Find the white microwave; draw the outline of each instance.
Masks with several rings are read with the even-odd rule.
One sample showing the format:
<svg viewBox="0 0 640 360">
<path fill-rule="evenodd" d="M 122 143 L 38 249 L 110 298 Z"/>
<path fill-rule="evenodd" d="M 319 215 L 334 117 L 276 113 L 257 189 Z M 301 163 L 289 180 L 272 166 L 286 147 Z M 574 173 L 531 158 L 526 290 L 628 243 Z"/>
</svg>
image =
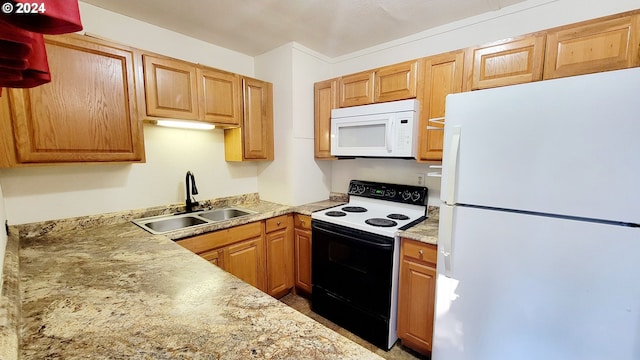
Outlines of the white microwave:
<svg viewBox="0 0 640 360">
<path fill-rule="evenodd" d="M 417 153 L 417 142 L 419 115 L 419 100 L 411 99 L 391 102 L 335 109 L 331 112 L 331 155 L 338 157 L 382 157 L 415 158 Z"/>
</svg>

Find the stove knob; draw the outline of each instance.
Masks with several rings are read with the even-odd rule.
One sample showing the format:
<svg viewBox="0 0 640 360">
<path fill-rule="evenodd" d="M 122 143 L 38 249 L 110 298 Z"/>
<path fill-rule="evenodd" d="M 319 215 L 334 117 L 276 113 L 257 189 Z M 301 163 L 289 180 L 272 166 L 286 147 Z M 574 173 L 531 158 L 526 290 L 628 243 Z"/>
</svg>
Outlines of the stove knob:
<svg viewBox="0 0 640 360">
<path fill-rule="evenodd" d="M 410 199 L 412 195 L 411 194 L 408 190 L 405 190 L 402 194 L 402 199 L 404 200 L 408 200 Z"/>
<path fill-rule="evenodd" d="M 366 189 L 364 185 L 359 185 L 361 186 L 358 186 L 357 190 L 357 194 L 362 194 L 364 193 Z"/>
<path fill-rule="evenodd" d="M 411 197 L 412 201 L 416 202 L 417 201 L 421 199 L 421 195 L 418 191 L 414 191 Z"/>
<path fill-rule="evenodd" d="M 389 190 L 386 191 L 386 196 L 390 198 L 394 198 L 396 195 L 396 191 L 393 189 Z"/>
</svg>

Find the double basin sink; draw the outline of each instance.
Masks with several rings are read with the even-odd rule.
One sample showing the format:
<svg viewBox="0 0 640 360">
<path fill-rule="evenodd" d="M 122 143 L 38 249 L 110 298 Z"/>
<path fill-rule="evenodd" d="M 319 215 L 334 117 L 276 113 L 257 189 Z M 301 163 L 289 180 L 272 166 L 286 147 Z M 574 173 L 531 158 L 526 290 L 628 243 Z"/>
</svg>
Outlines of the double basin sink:
<svg viewBox="0 0 640 360">
<path fill-rule="evenodd" d="M 223 208 L 208 210 L 203 210 L 194 212 L 155 216 L 133 220 L 133 223 L 139 226 L 145 230 L 153 234 L 164 234 L 173 231 L 180 230 L 206 224 L 214 223 L 237 218 L 253 214 L 257 212 L 249 210 L 232 207 L 228 208 Z"/>
</svg>

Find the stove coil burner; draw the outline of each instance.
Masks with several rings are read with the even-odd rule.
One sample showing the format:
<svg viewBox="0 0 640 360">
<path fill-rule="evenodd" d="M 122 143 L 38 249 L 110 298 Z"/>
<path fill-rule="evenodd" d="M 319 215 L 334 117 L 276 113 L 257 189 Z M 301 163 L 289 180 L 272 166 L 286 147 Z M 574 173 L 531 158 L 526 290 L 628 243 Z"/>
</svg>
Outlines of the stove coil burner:
<svg viewBox="0 0 640 360">
<path fill-rule="evenodd" d="M 393 213 L 388 215 L 387 214 L 387 218 L 395 220 L 409 220 L 409 216 L 403 214 Z"/>
<path fill-rule="evenodd" d="M 357 206 L 346 206 L 341 209 L 346 212 L 356 213 L 360 213 L 367 212 L 367 209 L 363 207 Z"/>
<path fill-rule="evenodd" d="M 397 225 L 397 222 L 394 221 L 389 219 L 381 218 L 372 218 L 370 219 L 365 220 L 366 224 L 379 227 L 393 227 Z"/>
<path fill-rule="evenodd" d="M 341 211 L 329 211 L 325 213 L 326 216 L 335 217 L 342 217 L 347 215 L 345 212 Z"/>
</svg>

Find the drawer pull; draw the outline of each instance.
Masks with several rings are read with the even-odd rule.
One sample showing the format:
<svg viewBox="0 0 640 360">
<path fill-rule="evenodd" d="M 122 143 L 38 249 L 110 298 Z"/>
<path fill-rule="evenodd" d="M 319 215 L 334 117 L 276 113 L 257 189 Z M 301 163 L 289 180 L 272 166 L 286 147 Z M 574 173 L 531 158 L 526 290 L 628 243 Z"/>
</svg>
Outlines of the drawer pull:
<svg viewBox="0 0 640 360">
<path fill-rule="evenodd" d="M 281 222 L 279 221 L 277 221 L 277 226 L 281 225 Z"/>
<path fill-rule="evenodd" d="M 424 253 L 424 252 L 422 249 L 418 251 L 419 255 L 423 255 Z"/>
</svg>

